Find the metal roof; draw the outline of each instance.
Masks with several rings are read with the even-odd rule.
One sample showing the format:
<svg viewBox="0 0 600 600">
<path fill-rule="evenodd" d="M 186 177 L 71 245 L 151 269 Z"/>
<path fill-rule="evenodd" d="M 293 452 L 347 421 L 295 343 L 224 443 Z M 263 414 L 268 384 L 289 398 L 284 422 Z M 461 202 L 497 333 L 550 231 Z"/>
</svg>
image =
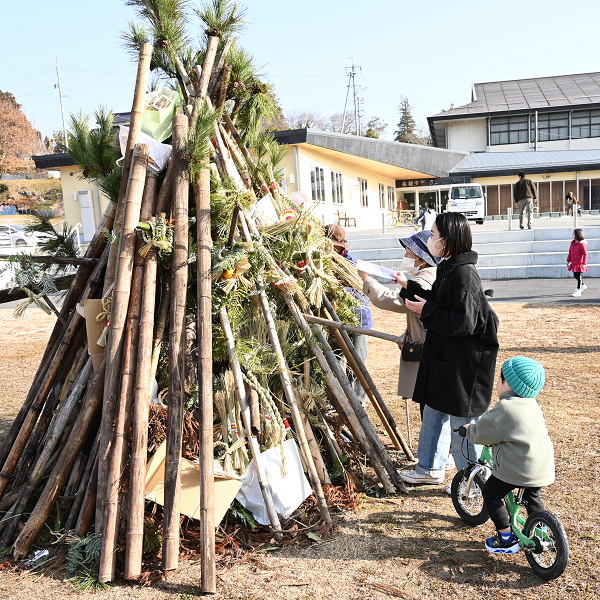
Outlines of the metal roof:
<svg viewBox="0 0 600 600">
<path fill-rule="evenodd" d="M 465 156 L 465 152 L 452 151 L 431 147 L 329 132 L 311 129 L 300 129 L 298 130 L 279 131 L 273 133 L 275 140 L 280 144 L 307 144 L 314 150 L 374 171 L 398 180 L 406 180 L 421 176 L 428 177 L 446 177 L 451 169 L 457 165 Z"/>
<path fill-rule="evenodd" d="M 527 173 L 541 173 L 594 170 L 600 168 L 600 150 L 565 150 L 561 151 L 511 152 L 483 152 L 472 153 L 451 170 L 451 174 L 462 175 L 468 175 L 476 177 L 506 174 L 514 175 L 521 170 Z"/>
<path fill-rule="evenodd" d="M 49 169 L 58 168 L 64 166 L 76 166 L 77 164 L 75 160 L 67 153 L 55 153 L 53 154 L 31 156 L 35 163 L 37 169 Z"/>
<path fill-rule="evenodd" d="M 471 103 L 439 113 L 430 118 L 435 119 L 461 115 L 475 115 L 511 111 L 527 111 L 531 109 L 558 108 L 596 104 L 600 104 L 600 72 L 579 74 L 474 84 Z"/>
</svg>

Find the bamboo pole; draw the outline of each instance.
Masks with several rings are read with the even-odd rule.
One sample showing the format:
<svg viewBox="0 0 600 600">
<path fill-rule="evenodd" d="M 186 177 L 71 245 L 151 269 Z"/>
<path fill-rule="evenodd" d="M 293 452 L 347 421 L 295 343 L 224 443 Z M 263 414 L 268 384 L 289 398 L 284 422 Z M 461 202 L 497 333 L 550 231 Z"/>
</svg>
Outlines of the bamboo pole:
<svg viewBox="0 0 600 600">
<path fill-rule="evenodd" d="M 30 262 L 41 264 L 55 264 L 68 265 L 85 266 L 93 268 L 98 260 L 97 258 L 75 257 L 63 257 L 39 255 L 33 255 L 27 258 L 32 261 Z M 22 262 L 22 258 L 1 257 L 0 261 L 9 262 Z"/>
<path fill-rule="evenodd" d="M 58 374 L 64 365 L 63 362 L 71 348 L 71 343 L 82 326 L 83 322 L 79 314 L 74 312 L 71 317 L 70 322 L 65 332 L 47 373 L 36 392 L 29 409 L 24 419 L 0 473 L 0 499 L 4 493 L 23 451 L 37 421 L 39 415 Z"/>
<path fill-rule="evenodd" d="M 140 136 L 151 62 L 152 50 L 152 45 L 148 43 L 141 44 L 130 121 L 129 131 L 124 155 L 123 168 L 115 217 L 113 231 L 117 235 L 121 232 L 126 198 L 129 185 L 130 169 L 133 158 L 133 152 Z M 118 258 L 118 248 L 116 244 L 112 244 L 105 279 L 103 293 L 107 292 L 114 280 L 116 275 Z"/>
<path fill-rule="evenodd" d="M 349 325 L 341 322 L 324 319 L 310 315 L 305 314 L 304 317 L 308 322 L 327 327 L 353 333 L 367 335 L 395 343 L 402 343 L 403 338 L 389 334 L 373 330 Z"/>
<path fill-rule="evenodd" d="M 331 481 L 326 467 L 324 462 L 310 422 L 309 414 L 299 393 L 296 398 L 304 431 L 315 467 L 320 481 L 322 485 L 331 485 Z"/>
<path fill-rule="evenodd" d="M 62 346 L 70 324 L 64 325 L 58 321 L 55 326 L 39 369 L 29 390 L 27 397 L 4 439 L 0 453 L 0 465 L 4 465 L 9 455 L 15 452 L 15 444 L 24 436 L 29 437 L 31 430 L 27 432 L 28 425 L 25 421 L 40 391 L 47 385 L 48 391 L 52 386 L 67 355 L 67 349 Z M 77 275 L 65 299 L 65 304 L 69 297 L 83 301 L 95 292 L 107 263 L 108 253 L 108 248 L 104 247 L 100 258 L 86 282 L 82 284 Z M 78 313 L 74 312 L 70 317 L 76 328 L 82 319 Z M 80 284 L 84 285 L 81 295 L 77 297 L 75 292 L 71 293 L 73 289 L 79 289 Z M 71 344 L 73 337 L 67 337 L 67 345 Z M 0 490 L 2 487 L 2 477 L 0 473 Z M 69 315 L 71 311 L 65 311 L 64 316 Z M 78 274 L 86 268 L 80 267 Z M 57 334 L 54 343 L 51 339 Z M 0 491 L 0 497 L 4 491 Z M 73 335 L 72 331 L 69 336 Z"/>
<path fill-rule="evenodd" d="M 217 82 L 219 75 L 225 64 L 228 52 L 235 38 L 229 37 L 226 41 L 223 49 L 220 55 L 215 68 L 212 71 L 208 88 L 207 92 L 207 96 L 210 97 L 213 95 Z"/>
<path fill-rule="evenodd" d="M 118 258 L 113 288 L 111 318 L 108 339 L 104 354 L 106 358 L 106 377 L 102 410 L 101 433 L 99 455 L 98 484 L 98 496 L 96 506 L 96 532 L 103 532 L 104 520 L 104 504 L 108 496 L 108 474 L 111 458 L 111 440 L 115 419 L 121 373 L 126 319 L 130 300 L 134 253 L 137 237 L 135 228 L 140 219 L 141 203 L 144 189 L 149 152 L 148 146 L 144 144 L 137 144 L 134 151 L 131 172 L 131 181 L 127 191 L 121 232 L 118 248 Z"/>
<path fill-rule="evenodd" d="M 261 459 L 259 445 L 256 437 L 251 434 L 250 412 L 245 389 L 241 368 L 235 352 L 235 342 L 226 310 L 224 306 L 219 312 L 220 320 L 229 354 L 231 367 L 241 408 L 241 413 L 244 427 L 246 431 L 252 456 L 254 460 L 257 477 L 271 525 L 277 539 L 282 539 L 280 522 L 274 504 L 272 490 Z"/>
<path fill-rule="evenodd" d="M 395 489 L 381 462 L 380 458 L 368 439 L 362 424 L 348 400 L 339 381 L 334 374 L 332 365 L 321 349 L 322 340 L 319 339 L 319 344 L 316 343 L 315 336 L 304 317 L 287 291 L 281 290 L 289 309 L 300 328 L 325 377 L 332 394 L 332 400 L 340 416 L 345 416 L 349 423 L 385 489 L 386 493 L 394 493 Z"/>
<path fill-rule="evenodd" d="M 216 593 L 215 544 L 214 456 L 213 421 L 212 319 L 211 280 L 211 250 L 210 169 L 207 163 L 200 171 L 198 185 L 194 188 L 197 212 L 197 296 L 198 308 L 197 321 L 198 367 L 197 371 L 198 387 L 199 457 L 200 487 L 200 543 L 201 565 L 201 592 L 206 593 Z"/>
<path fill-rule="evenodd" d="M 152 358 L 150 376 L 150 381 L 155 377 L 156 373 L 166 326 L 167 318 L 169 313 L 171 294 L 171 289 L 168 280 L 164 280 L 162 287 L 160 307 L 156 320 L 153 337 Z"/>
<path fill-rule="evenodd" d="M 143 293 L 140 317 L 140 325 L 133 411 L 133 429 L 130 468 L 130 483 L 127 510 L 127 529 L 124 577 L 128 580 L 141 576 L 144 525 L 145 483 L 147 456 L 148 424 L 151 389 L 151 370 L 157 271 L 158 263 L 156 251 L 152 248 L 146 257 L 143 280 Z"/>
<path fill-rule="evenodd" d="M 65 523 L 63 540 L 73 528 L 80 513 L 87 489 L 94 469 L 94 465 L 97 465 L 97 460 L 100 432 L 98 431 L 93 445 L 87 460 L 83 475 L 79 483 L 69 515 Z"/>
<path fill-rule="evenodd" d="M 258 297 L 266 324 L 270 342 L 278 361 L 278 369 L 284 393 L 292 414 L 300 447 L 307 469 L 308 478 L 317 500 L 321 516 L 328 524 L 332 522 L 322 488 L 320 480 L 306 435 L 302 418 L 298 406 L 296 395 L 293 388 L 286 359 L 283 353 L 277 333 L 274 321 L 264 289 L 262 279 L 258 278 L 256 284 L 257 291 L 259 292 Z M 310 430 L 310 423 L 306 425 Z"/>
<path fill-rule="evenodd" d="M 69 476 L 72 467 L 88 435 L 94 419 L 102 403 L 106 362 L 105 356 L 103 356 L 100 366 L 95 374 L 82 402 L 82 406 L 67 441 L 62 447 L 60 455 L 40 496 L 29 518 L 25 524 L 13 546 L 13 555 L 18 559 L 27 555 L 35 539 L 42 529 L 59 493 Z"/>
<path fill-rule="evenodd" d="M 95 512 L 97 490 L 98 464 L 99 459 L 98 448 L 90 477 L 76 522 L 74 534 L 79 537 L 85 536 L 89 531 Z"/>
<path fill-rule="evenodd" d="M 397 470 L 392 463 L 386 450 L 377 433 L 374 429 L 365 410 L 362 406 L 353 389 L 345 373 L 342 369 L 323 333 L 318 327 L 313 325 L 312 329 L 316 336 L 319 343 L 323 349 L 330 366 L 341 384 L 353 410 L 361 423 L 364 431 L 372 447 L 379 457 L 393 484 L 397 490 L 407 493 L 407 489 L 399 475 Z"/>
<path fill-rule="evenodd" d="M 119 524 L 119 504 L 122 470 L 125 463 L 127 447 L 126 438 L 128 434 L 135 380 L 135 373 L 137 361 L 140 316 L 143 286 L 144 260 L 140 254 L 141 240 L 137 239 L 134 251 L 135 255 L 128 314 L 126 323 L 120 389 L 116 405 L 115 424 L 111 442 L 111 458 L 107 472 L 107 493 L 104 510 L 103 541 L 99 569 L 99 581 L 103 583 L 114 580 L 116 572 L 116 554 Z M 147 172 L 139 216 L 139 220 L 144 221 L 149 219 L 154 209 L 156 193 L 157 175 Z"/>
<path fill-rule="evenodd" d="M 344 353 L 351 367 L 361 383 L 363 388 L 369 397 L 379 417 L 395 446 L 397 450 L 403 450 L 409 460 L 413 461 L 415 460 L 410 448 L 406 443 L 398 429 L 395 421 L 371 377 L 365 364 L 355 350 L 352 341 L 347 333 L 343 330 L 339 330 L 333 329 L 336 340 L 341 339 L 343 343 L 343 346 L 338 340 L 338 344 Z M 341 322 L 328 298 L 324 293 L 323 298 L 324 304 L 332 320 L 339 323 Z"/>
<path fill-rule="evenodd" d="M 185 367 L 185 330 L 188 259 L 188 215 L 189 175 L 185 158 L 185 142 L 187 138 L 188 122 L 185 115 L 176 115 L 173 119 L 173 154 L 171 160 L 176 161 L 173 185 L 174 248 L 172 258 L 171 288 L 172 294 L 169 337 L 169 392 L 165 467 L 163 539 L 162 566 L 164 570 L 177 569 L 179 552 L 180 494 L 180 473 L 184 403 Z"/>
<path fill-rule="evenodd" d="M 219 98 L 217 104 L 217 108 L 221 108 L 225 102 L 232 68 L 230 64 L 226 64 L 224 69 L 223 74 L 220 90 Z"/>
<path fill-rule="evenodd" d="M 194 100 L 192 112 L 189 121 L 190 129 L 194 128 L 197 118 L 201 99 L 206 98 L 209 84 L 218 47 L 219 40 L 219 36 L 209 35 L 204 62 L 200 73 L 196 90 L 196 97 Z"/>
<path fill-rule="evenodd" d="M 260 436 L 261 431 L 260 420 L 259 399 L 258 394 L 255 390 L 247 385 L 246 388 L 247 398 L 250 411 L 251 434 L 256 437 Z"/>
<path fill-rule="evenodd" d="M 11 543 L 20 518 L 28 502 L 41 480 L 45 469 L 49 460 L 57 446 L 60 439 L 80 400 L 93 373 L 92 360 L 90 356 L 86 363 L 62 408 L 50 435 L 29 474 L 28 480 L 13 511 L 12 518 L 8 523 L 0 540 L 0 545 L 5 548 Z"/>
</svg>

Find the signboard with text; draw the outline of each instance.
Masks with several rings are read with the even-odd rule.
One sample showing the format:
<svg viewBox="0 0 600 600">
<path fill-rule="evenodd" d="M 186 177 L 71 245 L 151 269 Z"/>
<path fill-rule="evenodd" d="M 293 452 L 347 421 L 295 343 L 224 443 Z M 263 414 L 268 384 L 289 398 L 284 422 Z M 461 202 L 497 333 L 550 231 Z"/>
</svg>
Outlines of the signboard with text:
<svg viewBox="0 0 600 600">
<path fill-rule="evenodd" d="M 427 179 L 421 179 L 399 180 L 396 181 L 396 188 L 430 187 L 433 186 L 448 186 L 452 184 L 469 183 L 471 182 L 471 178 L 466 176 L 456 176 L 454 177 L 435 178 Z"/>
</svg>

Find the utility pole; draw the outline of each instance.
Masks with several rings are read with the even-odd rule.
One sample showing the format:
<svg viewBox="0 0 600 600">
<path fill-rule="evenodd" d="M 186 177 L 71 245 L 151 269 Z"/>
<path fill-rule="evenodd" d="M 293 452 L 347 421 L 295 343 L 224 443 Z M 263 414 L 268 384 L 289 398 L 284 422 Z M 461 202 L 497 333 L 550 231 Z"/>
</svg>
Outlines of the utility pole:
<svg viewBox="0 0 600 600">
<path fill-rule="evenodd" d="M 63 128 L 64 143 L 68 150 L 68 140 L 66 130 L 65 116 L 64 109 L 62 90 L 61 85 L 59 68 L 58 64 L 58 60 L 56 60 L 56 67 L 58 84 L 54 86 L 59 89 L 59 93 L 61 108 Z"/>
<path fill-rule="evenodd" d="M 361 67 L 353 64 L 351 67 L 346 67 L 346 68 L 349 79 L 346 99 L 340 132 L 343 133 L 350 89 L 352 86 L 354 101 L 355 125 L 356 135 L 360 136 L 360 88 L 356 85 L 355 78 L 357 70 L 361 70 Z"/>
</svg>

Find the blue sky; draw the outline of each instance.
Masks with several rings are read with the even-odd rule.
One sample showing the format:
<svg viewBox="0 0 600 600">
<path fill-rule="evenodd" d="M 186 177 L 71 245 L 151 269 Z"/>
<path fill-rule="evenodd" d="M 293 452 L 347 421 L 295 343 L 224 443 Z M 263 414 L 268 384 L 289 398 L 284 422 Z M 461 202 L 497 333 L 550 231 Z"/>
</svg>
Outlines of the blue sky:
<svg viewBox="0 0 600 600">
<path fill-rule="evenodd" d="M 308 110 L 326 115 L 343 111 L 347 81 L 345 68 L 353 63 L 362 67 L 357 80 L 364 89 L 363 117 L 381 116 L 389 125 L 386 137 L 391 139 L 398 117 L 397 107 L 400 96 L 408 96 L 417 124 L 425 127 L 426 117 L 450 106 L 469 102 L 472 83 L 478 82 L 599 71 L 597 40 L 598 4 L 583 0 L 535 2 L 528 0 L 494 3 L 468 0 L 406 2 L 385 0 L 376 2 L 304 0 L 300 2 L 247 1 L 249 26 L 240 39 L 272 81 L 285 111 Z M 119 34 L 135 13 L 121 0 L 63 0 L 57 3 L 38 0 L 3 5 L 2 59 L 0 63 L 0 90 L 13 93 L 33 123 L 45 136 L 62 127 L 55 66 L 59 60 L 66 113 L 81 111 L 89 113 L 102 104 L 116 111 L 130 110 L 136 70 L 119 41 Z M 192 22 L 190 31 L 199 31 L 197 20 Z"/>
</svg>

